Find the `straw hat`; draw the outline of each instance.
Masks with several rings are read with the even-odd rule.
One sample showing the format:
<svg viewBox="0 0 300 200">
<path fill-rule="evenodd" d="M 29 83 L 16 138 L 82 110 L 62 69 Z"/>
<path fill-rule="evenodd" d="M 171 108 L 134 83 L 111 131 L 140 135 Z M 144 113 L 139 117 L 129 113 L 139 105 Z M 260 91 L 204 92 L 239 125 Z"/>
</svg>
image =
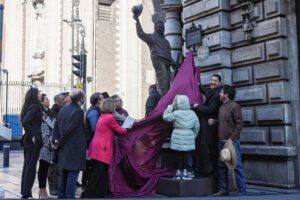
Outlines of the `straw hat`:
<svg viewBox="0 0 300 200">
<path fill-rule="evenodd" d="M 132 7 L 132 12 L 133 12 L 135 16 L 139 17 L 141 14 L 143 10 L 143 5 L 141 4 L 139 4 Z"/>
<path fill-rule="evenodd" d="M 229 139 L 224 145 L 224 146 L 220 153 L 220 157 L 222 161 L 226 164 L 229 169 L 235 169 L 236 167 L 237 162 L 237 158 L 235 148 L 231 139 Z"/>
</svg>

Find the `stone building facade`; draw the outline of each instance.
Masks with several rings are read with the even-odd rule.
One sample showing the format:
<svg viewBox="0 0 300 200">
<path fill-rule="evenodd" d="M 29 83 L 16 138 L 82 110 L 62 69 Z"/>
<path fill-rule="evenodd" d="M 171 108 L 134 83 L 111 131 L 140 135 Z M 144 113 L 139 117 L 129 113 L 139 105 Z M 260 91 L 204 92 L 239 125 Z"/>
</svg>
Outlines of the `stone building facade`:
<svg viewBox="0 0 300 200">
<path fill-rule="evenodd" d="M 243 118 L 245 126 L 241 135 L 242 151 L 248 184 L 270 187 L 289 189 L 300 188 L 300 138 L 299 67 L 299 56 L 298 49 L 300 32 L 296 25 L 300 23 L 299 10 L 299 2 L 294 0 L 171 0 L 164 0 L 163 8 L 166 13 L 166 33 L 175 54 L 181 51 L 186 54 L 185 41 L 185 30 L 193 24 L 202 26 L 203 41 L 201 42 L 209 47 L 210 53 L 208 57 L 199 61 L 195 58 L 195 63 L 201 67 L 201 84 L 208 84 L 211 73 L 219 73 L 223 78 L 223 82 L 234 85 L 237 90 L 236 100 L 242 107 Z"/>
</svg>

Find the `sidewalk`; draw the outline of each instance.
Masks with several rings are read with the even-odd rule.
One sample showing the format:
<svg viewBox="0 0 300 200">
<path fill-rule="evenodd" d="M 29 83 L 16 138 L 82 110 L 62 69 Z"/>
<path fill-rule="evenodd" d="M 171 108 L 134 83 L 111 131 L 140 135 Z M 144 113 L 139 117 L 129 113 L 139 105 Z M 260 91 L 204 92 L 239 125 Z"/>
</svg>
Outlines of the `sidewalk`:
<svg viewBox="0 0 300 200">
<path fill-rule="evenodd" d="M 0 152 L 0 186 L 4 187 L 5 193 L 5 198 L 11 198 L 16 199 L 21 198 L 20 192 L 21 184 L 21 180 L 23 161 L 23 151 L 10 151 L 10 164 L 9 168 L 3 168 L 3 152 Z M 240 197 L 236 196 L 224 197 L 195 197 L 185 198 L 181 197 L 175 198 L 164 198 L 156 196 L 151 198 L 147 197 L 141 198 L 126 198 L 126 200 L 133 199 L 189 199 L 194 200 L 198 199 L 205 200 L 219 200 L 223 199 L 228 200 L 234 199 L 232 200 L 280 200 L 284 199 L 293 200 L 300 200 L 300 193 L 294 194 L 282 194 L 274 192 L 270 192 L 254 190 L 248 189 L 248 196 L 244 196 Z M 34 185 L 32 191 L 34 198 L 38 198 L 38 182 L 36 177 Z M 80 195 L 82 189 L 78 188 L 76 193 L 77 199 Z M 56 196 L 51 196 L 52 198 L 56 198 Z M 271 195 L 275 193 L 277 195 Z"/>
<path fill-rule="evenodd" d="M 2 186 L 5 191 L 5 198 L 21 198 L 20 189 L 21 191 L 21 181 L 23 162 L 23 151 L 10 151 L 10 166 L 7 168 L 3 168 L 3 152 L 0 152 L 0 186 Z M 38 198 L 38 184 L 37 175 L 35 181 L 32 191 L 32 194 L 34 198 Z M 79 187 L 76 193 L 76 196 L 79 197 L 81 193 L 81 189 Z M 55 196 L 51 196 L 49 197 L 56 198 L 56 196 Z M 37 169 L 38 171 L 38 166 Z"/>
</svg>

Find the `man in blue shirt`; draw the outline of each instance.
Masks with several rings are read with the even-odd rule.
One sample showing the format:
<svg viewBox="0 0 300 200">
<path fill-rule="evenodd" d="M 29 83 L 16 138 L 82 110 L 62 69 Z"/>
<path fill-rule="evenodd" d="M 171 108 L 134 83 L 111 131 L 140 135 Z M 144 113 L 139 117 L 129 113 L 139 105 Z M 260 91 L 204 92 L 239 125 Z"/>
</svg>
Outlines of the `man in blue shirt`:
<svg viewBox="0 0 300 200">
<path fill-rule="evenodd" d="M 85 128 L 87 145 L 87 149 L 88 149 L 94 135 L 97 123 L 98 120 L 101 114 L 100 107 L 104 98 L 102 94 L 98 92 L 97 92 L 90 96 L 90 102 L 91 106 L 89 108 L 86 113 L 85 122 Z M 86 160 L 86 171 L 83 172 L 82 179 L 82 186 L 86 188 L 88 177 L 89 168 L 91 167 L 90 161 L 88 160 Z"/>
</svg>

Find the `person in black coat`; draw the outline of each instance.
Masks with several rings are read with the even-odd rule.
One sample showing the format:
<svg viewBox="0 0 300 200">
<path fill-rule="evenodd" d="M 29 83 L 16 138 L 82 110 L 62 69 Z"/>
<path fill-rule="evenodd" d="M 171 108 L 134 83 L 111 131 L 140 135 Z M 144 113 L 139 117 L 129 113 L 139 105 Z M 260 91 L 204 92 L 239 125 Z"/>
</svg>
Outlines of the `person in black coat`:
<svg viewBox="0 0 300 200">
<path fill-rule="evenodd" d="M 24 147 L 24 161 L 22 174 L 21 185 L 21 192 L 22 198 L 27 198 L 32 197 L 32 192 L 31 190 L 35 180 L 37 163 L 39 156 L 40 150 L 43 144 L 42 137 L 41 129 L 42 117 L 42 107 L 40 102 L 41 98 L 38 88 L 30 88 L 27 92 L 25 96 L 25 100 L 21 112 L 20 117 L 21 123 L 25 131 L 25 133 L 22 138 L 22 143 Z"/>
<path fill-rule="evenodd" d="M 48 175 L 49 191 L 51 195 L 56 195 L 58 194 L 58 190 L 59 176 L 60 176 L 59 171 L 56 165 L 56 163 L 51 163 L 48 169 Z M 69 92 L 63 92 L 54 96 L 54 103 L 51 109 L 51 111 L 54 115 L 54 116 L 56 119 L 60 110 L 63 106 L 65 97 L 69 95 Z M 55 136 L 54 138 L 52 134 L 52 138 L 55 139 Z"/>
<path fill-rule="evenodd" d="M 59 132 L 59 138 L 56 142 L 58 150 L 58 154 L 57 165 L 61 171 L 61 175 L 59 183 L 58 198 L 75 198 L 76 186 L 76 182 L 80 171 L 84 171 L 86 166 L 85 160 L 86 158 L 86 137 L 84 129 L 84 118 L 83 111 L 81 107 L 84 103 L 85 95 L 82 90 L 74 90 L 70 96 L 72 103 L 63 107 L 59 112 L 57 122 L 53 132 Z"/>
<path fill-rule="evenodd" d="M 200 86 L 200 90 L 206 99 L 203 105 L 194 104 L 194 110 L 198 116 L 201 126 L 200 133 L 196 139 L 195 163 L 196 175 L 211 175 L 215 176 L 217 172 L 218 156 L 218 127 L 217 123 L 210 125 L 208 123 L 208 119 L 212 118 L 213 119 L 218 119 L 218 110 L 221 105 L 220 98 L 220 93 L 222 89 L 221 82 L 221 76 L 217 74 L 212 74 L 210 82 L 210 88 L 206 89 Z"/>
<path fill-rule="evenodd" d="M 149 94 L 148 98 L 147 99 L 145 107 L 145 112 L 146 110 L 145 116 L 148 116 L 156 107 L 161 97 L 158 91 L 157 92 L 157 87 L 154 83 L 153 85 L 150 85 L 148 90 Z"/>
</svg>

